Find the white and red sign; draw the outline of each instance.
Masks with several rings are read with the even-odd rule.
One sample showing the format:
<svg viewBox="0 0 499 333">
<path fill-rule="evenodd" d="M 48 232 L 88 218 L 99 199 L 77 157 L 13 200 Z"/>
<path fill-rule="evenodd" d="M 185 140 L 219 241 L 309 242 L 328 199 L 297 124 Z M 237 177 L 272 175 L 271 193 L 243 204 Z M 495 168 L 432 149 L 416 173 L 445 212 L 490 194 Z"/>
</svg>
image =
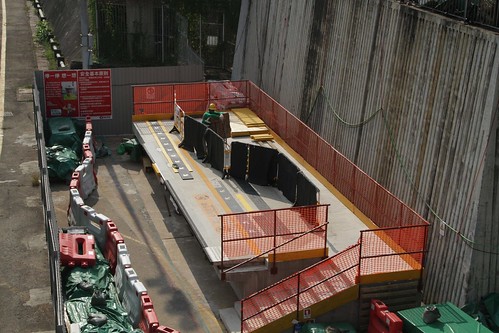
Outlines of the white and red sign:
<svg viewBox="0 0 499 333">
<path fill-rule="evenodd" d="M 112 119 L 111 73 L 110 69 L 90 69 L 86 70 L 64 70 L 44 71 L 44 84 L 46 115 L 48 117 L 65 117 L 84 118 L 89 116 L 93 119 Z"/>
</svg>

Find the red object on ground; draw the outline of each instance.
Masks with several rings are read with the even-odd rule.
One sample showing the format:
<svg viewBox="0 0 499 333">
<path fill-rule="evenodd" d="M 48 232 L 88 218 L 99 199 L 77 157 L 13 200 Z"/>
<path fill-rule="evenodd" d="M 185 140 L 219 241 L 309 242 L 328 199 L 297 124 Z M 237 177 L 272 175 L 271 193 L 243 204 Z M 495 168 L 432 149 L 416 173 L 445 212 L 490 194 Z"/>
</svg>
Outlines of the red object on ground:
<svg viewBox="0 0 499 333">
<path fill-rule="evenodd" d="M 402 333 L 403 323 L 401 319 L 394 313 L 389 311 L 387 306 L 379 300 L 373 299 L 371 302 L 371 308 L 369 324 L 368 329 L 368 333 Z"/>
<path fill-rule="evenodd" d="M 92 234 L 81 234 L 59 233 L 60 255 L 61 265 L 72 267 L 77 266 L 86 267 L 96 265 L 95 240 Z"/>
<path fill-rule="evenodd" d="M 114 274 L 117 262 L 117 245 L 120 243 L 124 243 L 124 239 L 122 235 L 117 231 L 113 231 L 109 232 L 108 230 L 108 234 L 106 238 L 105 250 L 104 251 L 104 256 L 108 261 L 112 274 Z"/>
</svg>

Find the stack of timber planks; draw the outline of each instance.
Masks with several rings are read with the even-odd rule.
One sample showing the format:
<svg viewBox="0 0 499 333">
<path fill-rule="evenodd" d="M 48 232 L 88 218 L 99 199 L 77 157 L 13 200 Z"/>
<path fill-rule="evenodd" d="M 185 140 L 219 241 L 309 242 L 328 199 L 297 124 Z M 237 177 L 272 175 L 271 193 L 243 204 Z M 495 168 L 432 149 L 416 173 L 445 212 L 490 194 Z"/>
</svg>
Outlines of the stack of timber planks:
<svg viewBox="0 0 499 333">
<path fill-rule="evenodd" d="M 257 141 L 268 141 L 274 139 L 269 130 L 266 126 L 264 122 L 252 111 L 248 108 L 235 108 L 231 110 L 241 121 L 244 125 L 239 126 L 236 124 L 231 124 L 233 137 L 242 136 L 250 136 L 251 139 Z"/>
</svg>

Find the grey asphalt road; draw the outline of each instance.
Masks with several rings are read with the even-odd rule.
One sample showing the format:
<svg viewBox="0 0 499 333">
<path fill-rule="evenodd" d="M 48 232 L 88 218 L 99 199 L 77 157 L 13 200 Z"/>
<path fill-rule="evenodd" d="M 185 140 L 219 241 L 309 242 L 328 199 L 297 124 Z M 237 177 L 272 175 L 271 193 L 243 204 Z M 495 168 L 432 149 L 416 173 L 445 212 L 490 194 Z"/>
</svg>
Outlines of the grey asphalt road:
<svg viewBox="0 0 499 333">
<path fill-rule="evenodd" d="M 37 67 L 29 16 L 29 11 L 33 11 L 31 2 L 22 0 L 2 1 L 2 31 L 2 50 L 5 78 L 4 90 L 0 92 L 4 97 L 4 105 L 0 107 L 0 115 L 3 119 L 0 134 L 2 138 L 2 146 L 0 158 L 0 248 L 1 257 L 0 290 L 0 332 L 54 332 L 54 318 L 51 298 L 47 251 L 40 195 L 40 187 L 33 185 L 32 176 L 37 174 L 38 166 L 33 120 L 33 108 L 30 90 L 33 78 L 33 72 Z"/>
</svg>

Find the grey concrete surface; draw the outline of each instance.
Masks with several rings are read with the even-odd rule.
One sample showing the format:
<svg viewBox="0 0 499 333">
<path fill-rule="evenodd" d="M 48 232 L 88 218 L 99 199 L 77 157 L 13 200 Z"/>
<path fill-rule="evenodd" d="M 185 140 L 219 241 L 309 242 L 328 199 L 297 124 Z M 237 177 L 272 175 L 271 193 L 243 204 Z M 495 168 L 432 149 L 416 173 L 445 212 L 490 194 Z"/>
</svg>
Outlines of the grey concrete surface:
<svg viewBox="0 0 499 333">
<path fill-rule="evenodd" d="M 132 266 L 136 271 L 140 280 L 144 283 L 153 302 L 160 324 L 185 332 L 224 332 L 219 316 L 219 309 L 232 307 L 237 298 L 228 283 L 220 281 L 184 217 L 174 214 L 169 216 L 163 189 L 154 172 L 146 172 L 141 162 L 135 162 L 127 155 L 119 155 L 115 152 L 123 137 L 101 137 L 97 136 L 99 145 L 103 143 L 111 150 L 111 155 L 96 159 L 99 186 L 84 202 L 114 221 L 124 239 L 130 254 Z M 52 188 L 58 223 L 61 228 L 67 226 L 66 210 L 68 205 L 69 189 L 65 184 L 54 184 Z"/>
<path fill-rule="evenodd" d="M 31 87 L 33 72 L 37 67 L 30 23 L 29 14 L 32 10 L 31 3 L 23 0 L 7 1 L 7 26 L 2 25 L 0 29 L 7 29 L 6 50 L 5 91 L 0 91 L 5 97 L 3 125 L 0 132 L 3 137 L 3 144 L 0 159 L 0 250 L 1 254 L 0 295 L 0 332 L 54 332 L 54 317 L 51 303 L 48 261 L 39 186 L 33 186 L 33 175 L 37 175 L 38 164 L 33 119 L 33 108 L 30 95 L 22 92 L 18 97 L 19 89 Z"/>
</svg>

